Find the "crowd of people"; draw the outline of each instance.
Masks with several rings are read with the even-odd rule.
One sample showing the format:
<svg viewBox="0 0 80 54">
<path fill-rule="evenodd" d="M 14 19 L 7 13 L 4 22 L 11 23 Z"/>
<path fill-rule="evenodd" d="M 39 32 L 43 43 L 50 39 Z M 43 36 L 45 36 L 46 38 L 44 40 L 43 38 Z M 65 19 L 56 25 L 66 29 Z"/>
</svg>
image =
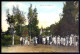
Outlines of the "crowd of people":
<svg viewBox="0 0 80 54">
<path fill-rule="evenodd" d="M 37 36 L 33 37 L 32 42 L 34 45 L 38 44 L 51 45 L 56 45 L 60 46 L 58 45 L 69 46 L 78 46 L 79 42 L 79 36 L 73 34 L 69 35 L 61 37 L 60 35 L 56 36 L 39 36 L 35 37 Z M 21 45 L 25 44 L 29 45 L 30 44 L 30 40 L 29 37 L 23 38 L 21 37 L 20 39 Z"/>
<path fill-rule="evenodd" d="M 20 37 L 20 44 L 22 45 L 26 44 L 29 45 L 30 43 L 30 38 L 28 37 L 24 38 L 26 37 Z"/>
</svg>

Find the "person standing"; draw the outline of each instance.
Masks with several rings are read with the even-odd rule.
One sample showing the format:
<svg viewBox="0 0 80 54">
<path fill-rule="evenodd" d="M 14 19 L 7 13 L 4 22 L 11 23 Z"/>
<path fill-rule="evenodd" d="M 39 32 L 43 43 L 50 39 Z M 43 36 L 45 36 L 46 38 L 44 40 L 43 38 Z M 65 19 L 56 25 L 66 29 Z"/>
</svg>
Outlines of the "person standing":
<svg viewBox="0 0 80 54">
<path fill-rule="evenodd" d="M 20 43 L 22 46 L 23 41 L 21 36 L 20 39 Z"/>
<path fill-rule="evenodd" d="M 66 36 L 66 46 L 68 46 L 68 36 Z"/>
<path fill-rule="evenodd" d="M 52 42 L 52 36 L 50 36 L 49 41 L 50 39 L 50 43 L 49 43 L 51 46 Z"/>
<path fill-rule="evenodd" d="M 33 38 L 34 43 L 34 47 L 36 44 L 36 37 Z"/>
<path fill-rule="evenodd" d="M 57 37 L 57 46 L 59 43 L 58 44 L 59 41 L 59 36 L 58 38 L 59 34 Z"/>
<path fill-rule="evenodd" d="M 56 35 L 54 38 L 54 43 L 56 46 Z"/>
<path fill-rule="evenodd" d="M 28 47 L 30 43 L 30 38 L 28 36 Z"/>
<path fill-rule="evenodd" d="M 61 38 L 61 46 L 62 44 L 62 36 Z"/>
<path fill-rule="evenodd" d="M 70 40 L 70 47 L 72 44 L 72 35 L 71 33 Z"/>
<path fill-rule="evenodd" d="M 25 44 L 25 40 L 23 36 L 23 46 Z"/>
<path fill-rule="evenodd" d="M 60 45 L 60 36 L 58 34 L 58 45 Z"/>
<path fill-rule="evenodd" d="M 64 45 L 64 38 L 62 36 L 61 41 L 62 45 Z"/>
<path fill-rule="evenodd" d="M 55 35 L 55 46 L 57 43 L 57 37 Z"/>
<path fill-rule="evenodd" d="M 45 37 L 46 39 L 46 46 L 47 44 L 47 37 Z"/>
<path fill-rule="evenodd" d="M 78 38 L 76 34 L 74 37 L 74 46 L 77 46 L 78 45 L 78 41 L 77 38 Z"/>
<path fill-rule="evenodd" d="M 27 36 L 25 39 L 25 44 L 27 44 Z"/>
<path fill-rule="evenodd" d="M 54 35 L 52 38 L 52 44 L 54 44 Z"/>
<path fill-rule="evenodd" d="M 42 42 L 44 45 L 44 37 L 42 37 Z"/>
<path fill-rule="evenodd" d="M 44 44 L 46 44 L 46 39 L 44 35 Z"/>
<path fill-rule="evenodd" d="M 65 45 L 65 36 L 63 39 L 64 44 L 63 42 L 64 47 Z"/>
<path fill-rule="evenodd" d="M 39 38 L 35 37 L 36 43 L 37 45 L 37 39 Z"/>
<path fill-rule="evenodd" d="M 49 36 L 47 36 L 47 44 L 49 44 Z"/>
</svg>

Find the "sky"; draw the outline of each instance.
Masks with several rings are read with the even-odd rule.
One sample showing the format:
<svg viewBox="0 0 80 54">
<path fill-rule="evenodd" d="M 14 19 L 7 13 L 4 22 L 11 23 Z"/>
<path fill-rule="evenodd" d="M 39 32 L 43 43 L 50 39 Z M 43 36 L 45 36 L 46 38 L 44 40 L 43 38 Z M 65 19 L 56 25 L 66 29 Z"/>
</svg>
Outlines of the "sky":
<svg viewBox="0 0 80 54">
<path fill-rule="evenodd" d="M 25 25 L 28 25 L 28 21 L 27 18 L 28 14 L 28 10 L 30 6 L 30 4 L 32 4 L 32 8 L 33 10 L 36 6 L 37 10 L 38 16 L 37 18 L 39 22 L 38 25 L 40 29 L 41 27 L 45 28 L 51 25 L 52 24 L 54 24 L 60 20 L 60 15 L 59 17 L 60 13 L 62 14 L 63 13 L 63 9 L 65 1 L 56 1 L 48 2 L 44 1 L 44 2 L 39 1 L 37 2 L 38 1 L 33 2 L 32 0 L 32 2 L 26 1 L 21 2 L 23 1 L 19 2 L 15 1 L 2 1 L 1 4 L 1 9 L 2 7 L 1 12 L 1 16 L 2 20 L 1 18 L 2 25 L 1 23 L 2 27 L 2 31 L 4 32 L 7 31 L 9 26 L 6 20 L 7 19 L 6 15 L 6 11 L 8 8 L 11 15 L 12 13 L 12 9 L 14 5 L 16 7 L 18 5 L 20 10 L 24 12 L 25 12 L 25 16 L 26 20 Z"/>
</svg>

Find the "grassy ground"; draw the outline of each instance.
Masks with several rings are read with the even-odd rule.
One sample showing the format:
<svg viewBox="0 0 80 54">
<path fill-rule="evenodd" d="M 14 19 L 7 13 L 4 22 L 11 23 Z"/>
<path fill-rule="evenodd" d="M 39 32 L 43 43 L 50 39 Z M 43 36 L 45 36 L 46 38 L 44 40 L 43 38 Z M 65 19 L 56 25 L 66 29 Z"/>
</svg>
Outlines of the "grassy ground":
<svg viewBox="0 0 80 54">
<path fill-rule="evenodd" d="M 10 53 L 14 52 L 16 53 L 19 52 L 27 52 L 25 53 L 30 52 L 30 53 L 33 52 L 79 52 L 79 51 L 78 47 L 72 47 L 68 46 L 70 47 L 62 46 L 58 46 L 52 45 L 54 46 L 46 45 L 39 44 L 35 46 L 33 45 L 28 45 L 30 46 L 26 45 L 22 46 L 21 45 L 17 45 L 9 47 L 2 47 L 1 51 L 2 53 L 7 52 L 5 53 L 9 52 L 7 53 L 12 52 Z"/>
</svg>

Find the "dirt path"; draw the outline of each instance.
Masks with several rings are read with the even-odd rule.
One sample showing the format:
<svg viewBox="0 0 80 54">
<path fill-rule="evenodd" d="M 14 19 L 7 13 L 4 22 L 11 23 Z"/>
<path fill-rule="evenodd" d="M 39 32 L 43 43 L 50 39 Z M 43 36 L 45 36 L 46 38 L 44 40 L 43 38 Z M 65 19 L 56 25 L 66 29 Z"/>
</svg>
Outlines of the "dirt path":
<svg viewBox="0 0 80 54">
<path fill-rule="evenodd" d="M 29 45 L 25 45 L 23 46 L 19 45 L 8 47 L 2 48 L 2 52 L 9 52 L 7 53 L 12 52 L 10 53 L 15 52 L 27 52 L 25 53 L 30 52 L 79 52 L 78 49 L 79 51 L 78 47 L 70 47 L 58 46 L 54 46 L 46 45 L 38 44 L 37 46 L 31 45 L 27 46 Z"/>
</svg>

